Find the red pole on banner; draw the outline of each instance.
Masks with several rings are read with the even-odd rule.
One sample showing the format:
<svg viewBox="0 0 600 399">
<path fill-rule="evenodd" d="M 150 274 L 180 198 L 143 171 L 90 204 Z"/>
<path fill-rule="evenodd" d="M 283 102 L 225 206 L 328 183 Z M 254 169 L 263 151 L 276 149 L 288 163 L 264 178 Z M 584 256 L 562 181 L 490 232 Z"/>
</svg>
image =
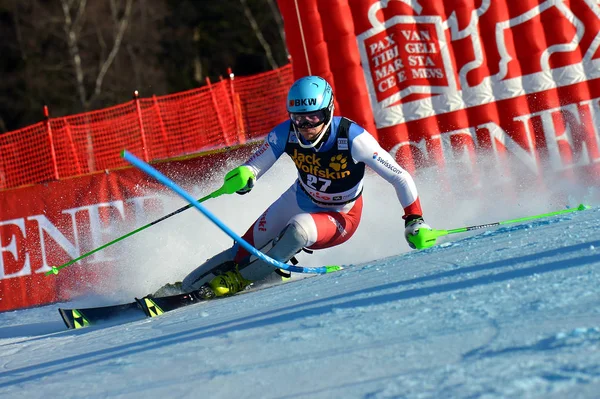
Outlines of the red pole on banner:
<svg viewBox="0 0 600 399">
<path fill-rule="evenodd" d="M 286 38 L 286 44 L 289 52 L 294 61 L 293 68 L 295 80 L 307 75 L 317 75 L 327 80 L 332 86 L 335 92 L 335 87 L 330 67 L 330 60 L 321 22 L 321 17 L 318 11 L 317 0 L 304 0 L 300 1 L 278 0 L 278 4 L 285 24 Z"/>
<path fill-rule="evenodd" d="M 141 137 L 143 149 L 144 159 L 147 162 L 149 162 L 148 146 L 147 145 L 143 123 L 141 109 L 139 101 L 139 95 L 138 90 L 134 91 L 133 99 L 136 109 L 138 120 L 138 125 L 139 123 Z"/>
<path fill-rule="evenodd" d="M 323 35 L 327 46 L 327 53 L 329 57 L 331 75 L 334 81 L 335 94 L 339 107 L 339 113 L 355 121 L 378 139 L 378 134 L 374 120 L 370 99 L 359 52 L 351 10 L 347 0 L 317 0 L 319 15 L 327 16 L 326 23 L 322 24 Z"/>
<path fill-rule="evenodd" d="M 57 161 L 51 125 L 49 118 L 49 112 L 48 108 L 45 104 L 43 108 L 46 128 L 48 135 L 49 141 L 52 160 L 53 164 L 54 177 L 57 181 L 59 179 L 59 175 L 58 170 Z"/>
</svg>

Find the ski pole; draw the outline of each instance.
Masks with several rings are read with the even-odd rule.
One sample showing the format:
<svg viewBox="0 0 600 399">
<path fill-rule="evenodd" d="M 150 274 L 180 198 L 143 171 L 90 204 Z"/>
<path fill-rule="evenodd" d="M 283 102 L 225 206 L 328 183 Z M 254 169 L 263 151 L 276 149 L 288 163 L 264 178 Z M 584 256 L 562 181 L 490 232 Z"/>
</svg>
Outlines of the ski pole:
<svg viewBox="0 0 600 399">
<path fill-rule="evenodd" d="M 417 249 L 423 249 L 428 248 L 436 244 L 436 241 L 439 237 L 451 234 L 460 233 L 478 229 L 482 229 L 496 226 L 522 222 L 569 213 L 571 213 L 590 209 L 590 207 L 581 203 L 578 207 L 537 215 L 502 221 L 491 223 L 446 230 L 427 229 L 419 230 L 419 234 L 415 235 L 409 236 L 409 240 L 414 244 Z"/>
<path fill-rule="evenodd" d="M 217 190 L 198 200 L 197 202 L 201 203 L 209 199 L 218 197 L 224 194 L 231 194 L 239 190 L 245 186 L 249 178 L 253 176 L 251 170 L 240 167 L 233 170 L 226 175 L 223 185 Z M 56 275 L 61 269 L 71 265 L 93 254 L 118 242 L 143 230 L 173 216 L 193 207 L 192 203 L 185 206 L 135 230 L 105 244 L 70 261 L 59 266 L 53 266 L 50 271 L 46 272 L 45 275 Z"/>
<path fill-rule="evenodd" d="M 148 164 L 127 151 L 125 149 L 122 153 L 122 157 L 130 163 L 147 174 L 151 176 L 178 194 L 196 208 L 218 227 L 230 237 L 238 243 L 251 254 L 255 256 L 274 267 L 298 273 L 306 273 L 325 274 L 341 270 L 343 267 L 338 265 L 334 265 L 318 267 L 305 267 L 288 265 L 282 262 L 272 258 L 258 250 L 247 241 L 238 235 L 207 209 L 202 204 L 197 201 L 188 193 L 171 180 Z"/>
</svg>

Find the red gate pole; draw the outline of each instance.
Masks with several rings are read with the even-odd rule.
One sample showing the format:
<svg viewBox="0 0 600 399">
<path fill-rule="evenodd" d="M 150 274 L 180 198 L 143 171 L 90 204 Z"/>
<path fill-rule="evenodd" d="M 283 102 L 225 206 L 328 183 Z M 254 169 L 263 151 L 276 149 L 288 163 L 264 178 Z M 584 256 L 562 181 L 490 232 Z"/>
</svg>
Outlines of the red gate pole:
<svg viewBox="0 0 600 399">
<path fill-rule="evenodd" d="M 159 122 L 161 134 L 163 138 L 164 142 L 165 157 L 170 155 L 170 150 L 169 152 L 170 147 L 164 123 L 156 95 L 152 95 L 153 101 L 153 106 Z"/>
<path fill-rule="evenodd" d="M 210 92 L 212 101 L 219 124 L 221 130 L 222 136 L 225 142 L 224 145 L 231 145 L 231 143 L 225 129 L 224 123 L 216 97 L 209 77 L 206 77 L 206 82 Z"/>
<path fill-rule="evenodd" d="M 133 100 L 135 104 L 140 130 L 141 137 L 143 149 L 144 159 L 147 162 L 149 162 L 149 158 L 148 149 L 142 117 L 141 109 L 139 101 L 139 94 L 137 90 L 134 93 Z"/>
<path fill-rule="evenodd" d="M 228 68 L 229 81 L 231 101 L 233 113 L 235 121 L 235 126 L 238 137 L 238 140 L 240 144 L 246 143 L 246 136 L 240 111 L 239 102 L 239 98 L 235 90 L 234 80 L 235 76 L 231 68 Z"/>
<path fill-rule="evenodd" d="M 53 164 L 54 177 L 57 181 L 59 179 L 59 175 L 56 155 L 51 125 L 49 116 L 49 112 L 48 108 L 45 104 L 43 108 L 44 114 L 45 124 L 48 135 L 49 141 L 52 160 Z"/>
</svg>

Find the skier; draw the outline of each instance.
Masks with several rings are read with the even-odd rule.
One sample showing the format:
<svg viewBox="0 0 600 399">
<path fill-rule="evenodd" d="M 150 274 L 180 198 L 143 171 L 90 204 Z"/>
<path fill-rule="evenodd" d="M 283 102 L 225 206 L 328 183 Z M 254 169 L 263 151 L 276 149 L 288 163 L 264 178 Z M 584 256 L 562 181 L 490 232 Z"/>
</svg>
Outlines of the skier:
<svg viewBox="0 0 600 399">
<path fill-rule="evenodd" d="M 245 187 L 237 194 L 247 194 L 262 175 L 285 153 L 291 157 L 297 169 L 298 178 L 255 222 L 242 237 L 270 257 L 285 263 L 291 260 L 301 249 L 314 250 L 328 248 L 342 244 L 352 237 L 359 225 L 363 206 L 362 192 L 365 167 L 369 167 L 394 186 L 398 198 L 404 210 L 405 238 L 418 234 L 420 229 L 431 229 L 424 221 L 416 186 L 410 174 L 399 166 L 391 155 L 383 149 L 369 132 L 349 119 L 333 115 L 334 99 L 332 88 L 326 80 L 317 76 L 307 76 L 298 80 L 291 86 L 287 98 L 287 109 L 290 119 L 276 126 L 247 162 L 231 171 L 228 175 L 243 173 L 250 176 Z M 279 270 L 259 259 L 249 256 L 248 252 L 236 243 L 233 247 L 213 257 L 190 273 L 177 288 L 186 292 L 203 288 L 206 298 L 237 293 L 253 282 L 266 282 L 288 276 L 283 270 Z"/>
</svg>

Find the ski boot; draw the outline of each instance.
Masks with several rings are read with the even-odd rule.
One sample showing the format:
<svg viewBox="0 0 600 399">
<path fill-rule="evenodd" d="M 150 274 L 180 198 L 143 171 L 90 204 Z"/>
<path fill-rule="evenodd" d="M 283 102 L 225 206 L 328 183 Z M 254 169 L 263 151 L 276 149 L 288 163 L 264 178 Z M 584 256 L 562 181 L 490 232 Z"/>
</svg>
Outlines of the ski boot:
<svg viewBox="0 0 600 399">
<path fill-rule="evenodd" d="M 231 270 L 215 277 L 209 282 L 200 287 L 199 291 L 202 290 L 208 294 L 207 290 L 211 291 L 215 295 L 212 297 L 218 297 L 232 295 L 242 291 L 252 283 L 251 281 L 247 280 L 236 270 Z"/>
</svg>

